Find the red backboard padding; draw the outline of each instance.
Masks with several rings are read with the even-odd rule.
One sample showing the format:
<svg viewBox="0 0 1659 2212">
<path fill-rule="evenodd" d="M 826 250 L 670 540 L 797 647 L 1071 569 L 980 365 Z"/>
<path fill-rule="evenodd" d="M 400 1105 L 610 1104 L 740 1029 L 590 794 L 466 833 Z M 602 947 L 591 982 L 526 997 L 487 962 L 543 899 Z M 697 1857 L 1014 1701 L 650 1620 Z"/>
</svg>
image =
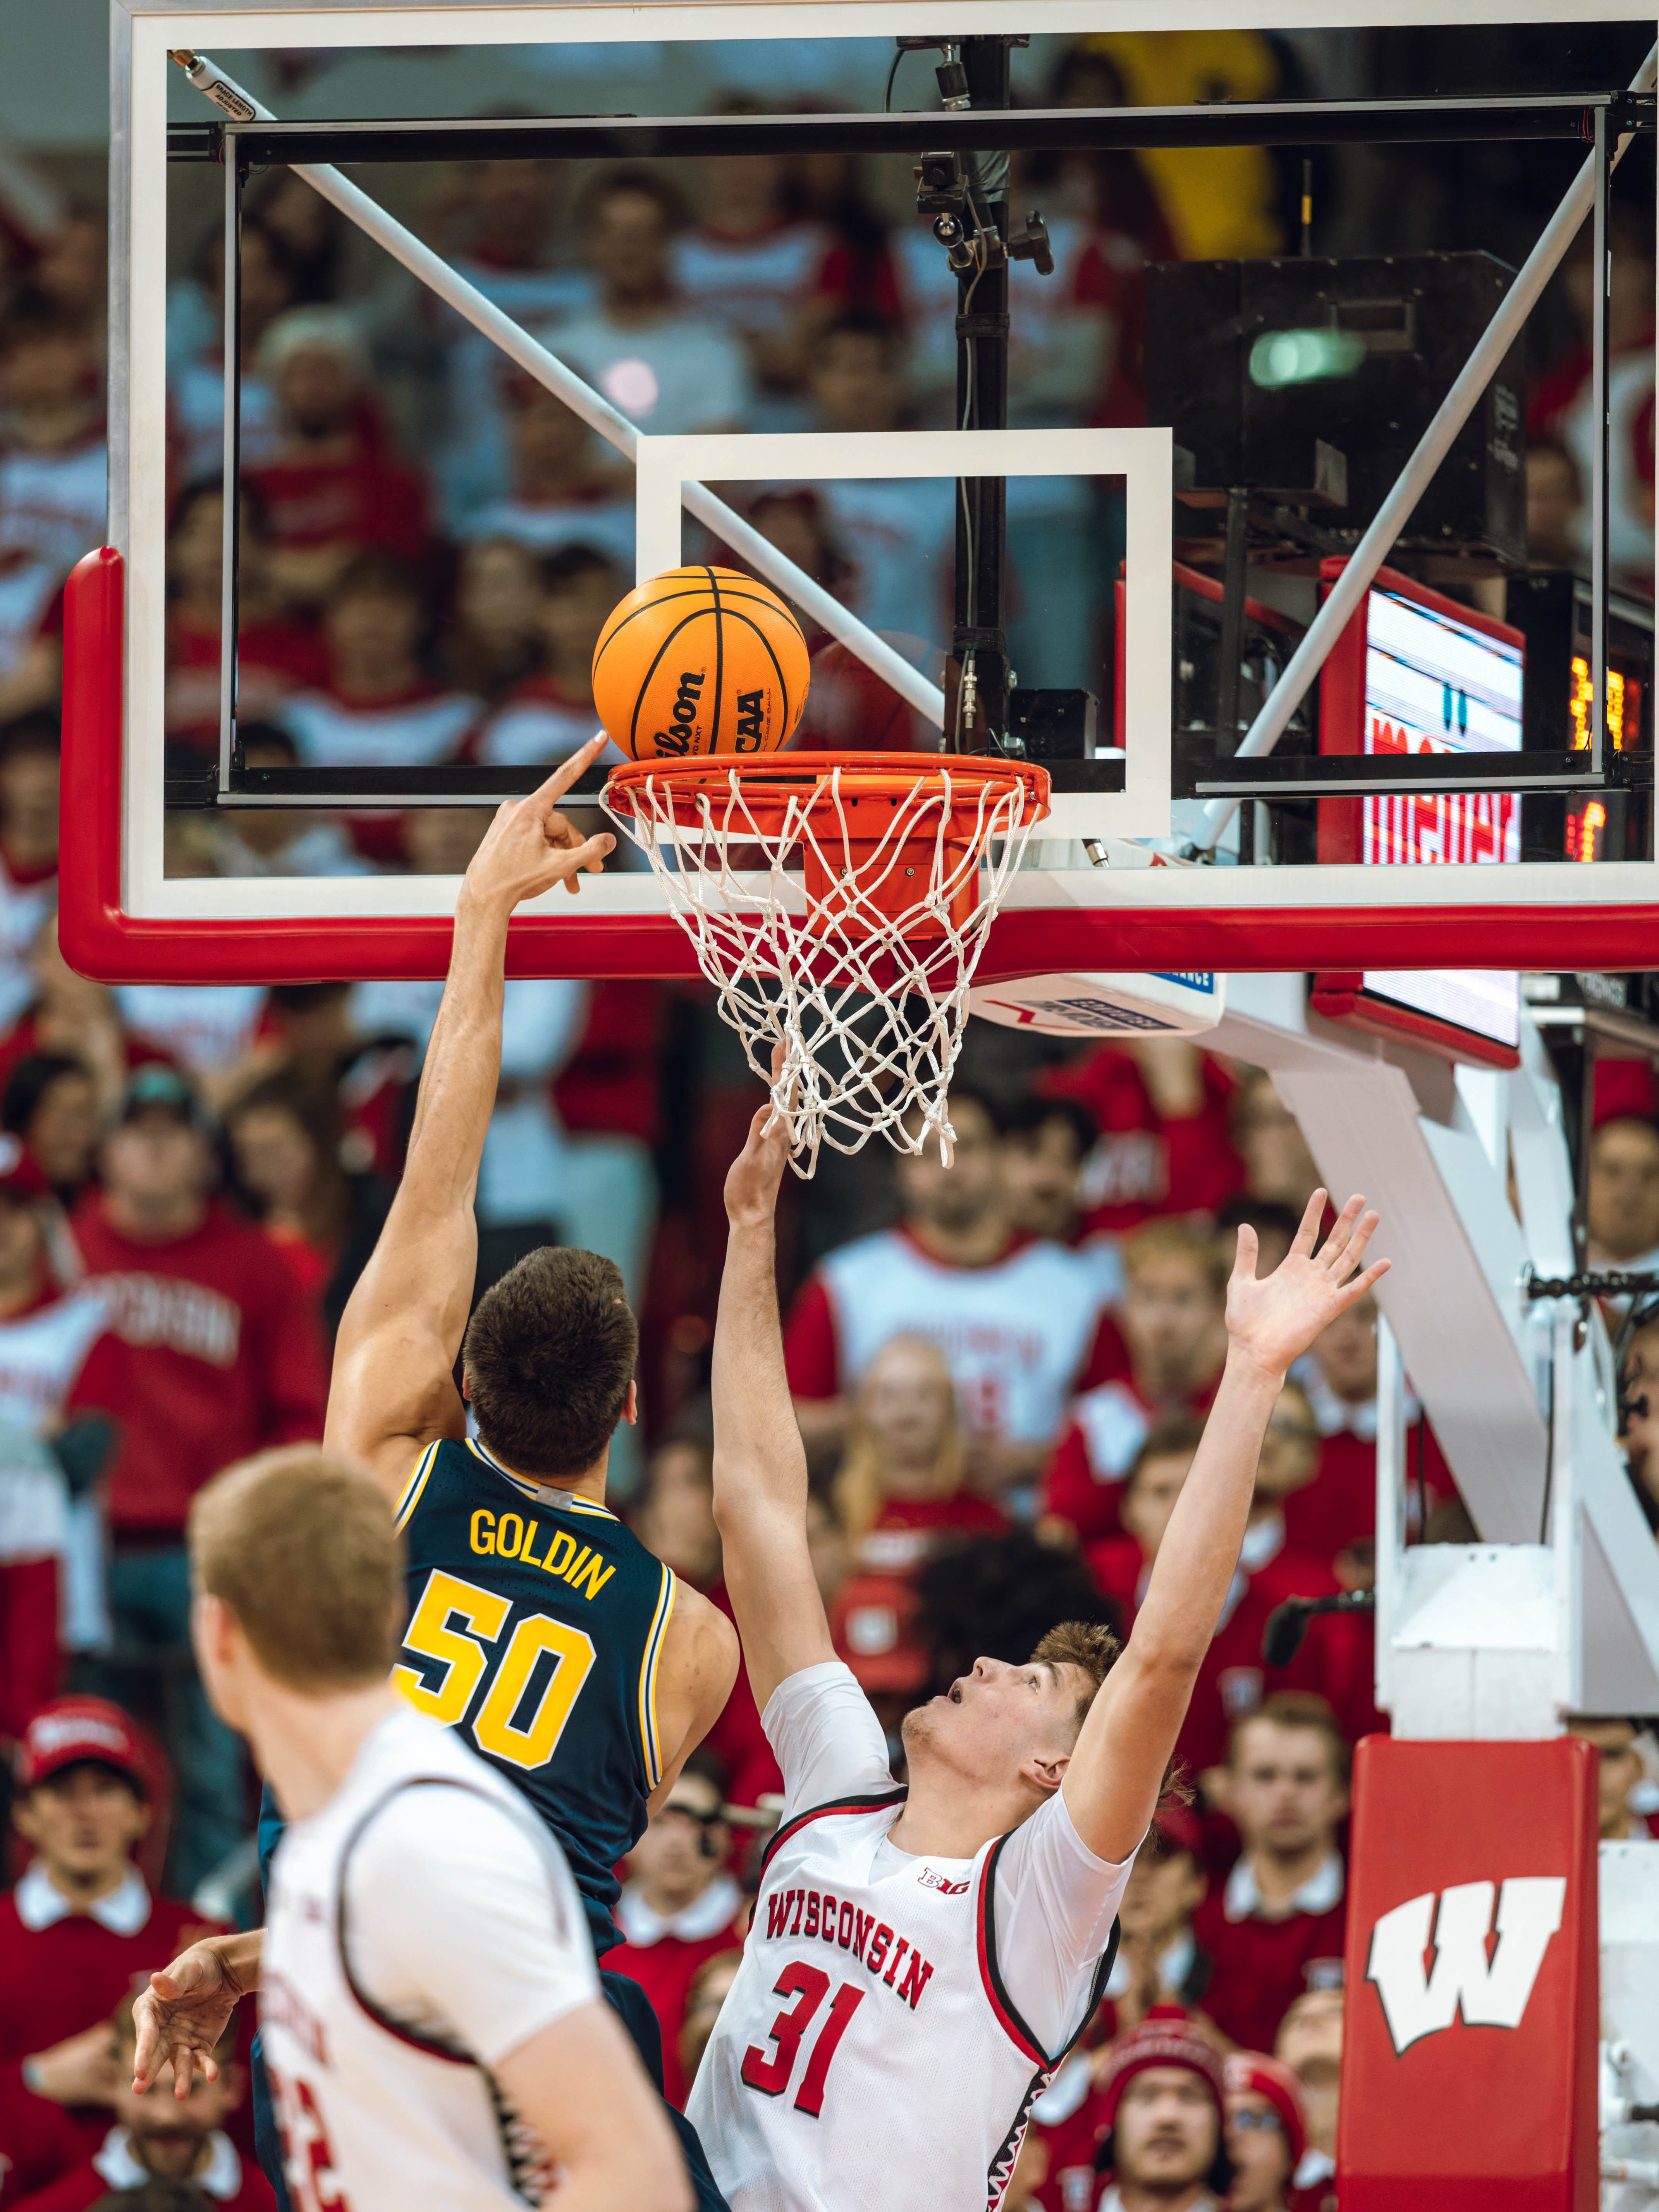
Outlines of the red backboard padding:
<svg viewBox="0 0 1659 2212">
<path fill-rule="evenodd" d="M 1371 1736 L 1357 1750 L 1337 2173 L 1341 2212 L 1595 2212 L 1599 2195 L 1596 2084 L 1598 2018 L 1596 1753 L 1577 1738 L 1520 1742 L 1401 1741 Z"/>
<path fill-rule="evenodd" d="M 453 926 L 444 917 L 216 921 L 134 915 L 123 902 L 124 575 L 121 555 L 106 547 L 82 557 L 65 586 L 59 943 L 78 972 L 106 982 L 286 982 L 359 978 L 437 978 L 447 973 Z M 1433 902 L 1433 884 L 1425 883 L 1425 904 L 1404 908 L 1115 906 L 1007 908 L 994 922 L 976 978 L 981 984 L 1054 970 L 1279 972 L 1312 969 L 1401 969 L 1459 965 L 1517 969 L 1659 967 L 1659 905 L 1593 906 L 1579 902 L 1492 911 L 1457 911 Z M 669 915 L 599 915 L 595 901 L 573 900 L 567 913 L 517 918 L 510 928 L 506 970 L 510 975 L 682 978 L 697 973 L 689 939 Z M 1582 902 L 1584 872 L 1563 868 L 1562 900 Z"/>
</svg>

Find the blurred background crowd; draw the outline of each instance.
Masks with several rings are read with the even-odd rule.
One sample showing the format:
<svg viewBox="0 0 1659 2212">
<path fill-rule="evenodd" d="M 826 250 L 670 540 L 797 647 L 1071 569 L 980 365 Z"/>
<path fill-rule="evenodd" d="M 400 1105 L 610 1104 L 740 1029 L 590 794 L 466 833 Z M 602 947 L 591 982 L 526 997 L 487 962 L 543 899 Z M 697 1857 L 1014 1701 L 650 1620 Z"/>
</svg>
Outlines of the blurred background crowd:
<svg viewBox="0 0 1659 2212">
<path fill-rule="evenodd" d="M 75 162 L 0 144 L 0 1735 L 18 1747 L 0 1947 L 0 2201 L 9 2205 L 102 2141 L 118 2091 L 107 2023 L 134 1972 L 164 1963 L 187 1923 L 258 1917 L 250 1774 L 192 1674 L 182 1528 L 194 1491 L 232 1458 L 320 1430 L 331 1333 L 395 1189 L 438 986 L 99 987 L 70 971 L 55 941 L 62 580 L 105 531 L 105 216 Z M 1131 1625 L 1221 1366 L 1225 1278 L 1242 1222 L 1275 1261 L 1318 1176 L 1267 1075 L 1176 1042 L 1071 1047 L 973 1024 L 952 1099 L 956 1166 L 872 1150 L 789 1188 L 781 1231 L 787 1359 L 813 1472 L 814 1552 L 837 1644 L 889 1725 L 981 1652 L 1018 1659 L 1061 1616 Z M 632 482 L 572 416 L 367 249 L 305 185 L 278 170 L 254 179 L 244 239 L 240 724 L 251 764 L 552 761 L 591 733 L 592 641 L 634 573 Z M 1093 2212 L 1097 2142 L 1112 2136 L 1121 2188 L 1143 2154 L 1224 2177 L 1239 2210 L 1324 2202 L 1334 2150 L 1349 1754 L 1376 1713 L 1367 1620 L 1322 1618 L 1285 1666 L 1264 1662 L 1265 1625 L 1283 1599 L 1364 1589 L 1373 1571 L 1377 1317 L 1367 1301 L 1302 1361 L 1273 1416 L 1240 1566 L 1181 1742 L 1189 1800 L 1168 1805 L 1132 1879 L 1112 1984 L 1079 2052 L 1041 2101 L 1009 2203 Z M 950 420 L 955 288 L 911 201 L 908 166 L 817 155 L 607 167 L 496 161 L 370 180 L 475 281 L 651 431 L 903 428 Z M 615 1257 L 641 1319 L 641 1430 L 619 1434 L 614 1492 L 647 1544 L 722 1603 L 706 1379 L 724 1236 L 720 1182 L 761 1092 L 700 985 L 524 981 L 508 985 L 502 1078 L 479 1185 L 480 1287 L 538 1243 L 565 1240 Z M 1042 205 L 1056 247 L 1053 278 L 1016 265 L 1011 421 L 1060 427 L 1143 421 L 1139 277 L 1147 260 L 1292 251 L 1301 163 L 1241 149 L 1210 155 L 1026 158 L 1014 204 Z M 1023 101 L 1081 105 L 1623 82 L 1645 34 L 1586 24 L 1569 33 L 1190 33 L 1037 40 L 1015 60 Z M 620 1963 L 647 1985 L 683 2094 L 730 1975 L 780 1778 L 744 1684 L 626 1865 Z M 168 754 L 181 767 L 217 749 L 222 256 L 216 172 L 174 170 L 168 322 Z M 1480 246 L 1518 261 L 1565 181 L 1553 149 L 1488 147 L 1321 155 L 1315 239 L 1322 253 Z M 926 483 L 737 488 L 758 528 L 921 660 L 949 635 L 950 488 Z M 1103 691 L 1117 514 L 1107 491 L 1066 478 L 1010 489 L 1015 657 L 1026 680 Z M 374 815 L 169 816 L 171 871 L 235 877 L 464 868 L 485 817 L 465 808 Z M 1652 173 L 1631 159 L 1614 216 L 1614 553 L 1626 588 L 1650 590 L 1653 494 Z M 1533 324 L 1529 526 L 1540 564 L 1583 558 L 1589 262 L 1576 257 Z M 1646 1061 L 1601 1064 L 1589 1196 L 1593 1261 L 1659 1266 L 1659 1103 Z M 694 49 L 684 74 L 712 110 L 874 106 L 890 48 L 850 94 L 817 46 L 771 79 Z M 820 649 L 805 743 L 921 742 L 902 708 Z M 1595 1717 L 1605 1837 L 1648 1833 L 1659 1761 L 1643 1717 Z M 361 112 L 365 57 L 254 57 L 283 112 Z M 1659 1522 L 1659 1327 L 1638 1332 L 1626 1369 L 1631 1479 Z M 1408 1405 L 1412 1540 L 1474 1535 L 1429 1424 Z M 586 49 L 582 105 L 649 107 L 615 49 L 614 84 Z M 242 2131 L 233 2072 L 197 2136 Z M 895 104 L 929 98 L 921 56 L 903 64 Z"/>
</svg>

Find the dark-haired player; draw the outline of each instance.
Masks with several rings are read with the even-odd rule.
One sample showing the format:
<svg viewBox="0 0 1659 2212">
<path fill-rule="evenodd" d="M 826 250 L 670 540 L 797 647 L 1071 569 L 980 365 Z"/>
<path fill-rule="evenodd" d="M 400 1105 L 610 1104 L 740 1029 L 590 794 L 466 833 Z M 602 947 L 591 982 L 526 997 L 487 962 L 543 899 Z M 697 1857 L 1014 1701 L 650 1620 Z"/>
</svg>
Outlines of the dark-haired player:
<svg viewBox="0 0 1659 2212">
<path fill-rule="evenodd" d="M 526 1797 L 558 1839 L 581 1895 L 599 1955 L 622 1941 L 610 1914 L 618 1893 L 613 1871 L 722 1707 L 736 1675 L 737 1638 L 720 1613 L 649 1553 L 604 1503 L 610 1440 L 619 1421 L 635 1419 L 637 1328 L 613 1263 L 588 1252 L 548 1247 L 532 1254 L 487 1292 L 468 1322 L 477 1261 L 474 1189 L 499 1074 L 507 922 L 515 906 L 598 867 L 615 842 L 607 833 L 583 841 L 556 808 L 563 792 L 598 755 L 603 737 L 582 747 L 530 799 L 501 807 L 467 871 L 459 900 L 449 976 L 426 1057 L 404 1177 L 374 1255 L 348 1303 L 337 1335 L 325 1443 L 367 1467 L 392 1499 L 406 1547 L 410 1616 L 394 1679 L 417 1711 L 453 1728 Z M 191 2009 L 224 2002 L 222 1974 L 246 1990 L 258 1971 L 248 1937 L 192 1951 L 167 1971 L 169 1986 L 140 2001 L 140 2027 L 152 2021 L 157 2062 L 191 2038 Z M 637 1983 L 607 1974 L 603 1984 L 660 2081 L 657 2023 Z M 682 2121 L 700 2203 L 720 2203 Z M 458 1353 L 478 1433 L 471 1440 L 453 1375 Z"/>
<path fill-rule="evenodd" d="M 1243 1227 L 1227 1301 L 1228 1358 L 1207 1425 L 1164 1534 L 1132 1637 L 1120 1655 L 1107 1632 L 1072 1622 L 1052 1628 L 1024 1665 L 988 1658 L 904 1721 L 908 1792 L 893 1789 L 882 1730 L 848 1668 L 836 1660 L 807 1547 L 805 1461 L 790 1401 L 776 1307 L 773 1214 L 787 1140 L 762 1111 L 726 1187 L 731 1226 L 714 1346 L 714 1497 L 727 1580 L 757 1704 L 785 1776 L 783 1821 L 768 1852 L 741 1966 L 716 2023 L 688 2106 L 735 2212 L 860 2212 L 878 2203 L 968 2212 L 1000 2205 L 1032 2106 L 1095 2007 L 1110 1956 L 1116 1905 L 1159 1796 L 1180 1726 L 1235 1570 L 1266 1426 L 1290 1363 L 1383 1271 L 1361 1263 L 1377 1217 L 1351 1199 L 1322 1252 L 1313 1250 L 1326 1194 L 1316 1192 L 1281 1267 L 1258 1281 L 1254 1231 Z"/>
</svg>

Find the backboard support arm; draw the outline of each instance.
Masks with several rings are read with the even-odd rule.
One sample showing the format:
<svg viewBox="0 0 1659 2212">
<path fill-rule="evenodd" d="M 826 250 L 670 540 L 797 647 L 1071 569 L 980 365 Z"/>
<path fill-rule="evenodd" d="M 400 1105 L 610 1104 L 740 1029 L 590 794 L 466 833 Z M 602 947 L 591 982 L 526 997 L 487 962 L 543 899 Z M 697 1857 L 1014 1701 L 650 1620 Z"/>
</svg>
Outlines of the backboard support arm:
<svg viewBox="0 0 1659 2212">
<path fill-rule="evenodd" d="M 1588 216 L 1599 207 L 1598 246 L 1604 237 L 1607 181 L 1634 134 L 1623 134 L 1611 149 L 1604 109 L 1595 118 L 1595 144 L 1482 335 L 1240 744 L 1235 758 L 1260 758 L 1273 750 L 1440 465 Z M 1600 734 L 1605 717 L 1606 594 L 1607 361 L 1604 292 L 1595 323 L 1595 402 L 1600 426 L 1594 450 L 1592 514 L 1599 518 L 1593 552 L 1595 696 L 1591 707 L 1595 738 L 1592 765 L 1601 766 Z M 1213 799 L 1205 806 L 1191 842 L 1198 853 L 1212 850 L 1241 801 L 1236 797 Z M 1659 46 L 1650 50 L 1630 88 L 1637 95 L 1649 93 L 1659 79 Z"/>
</svg>

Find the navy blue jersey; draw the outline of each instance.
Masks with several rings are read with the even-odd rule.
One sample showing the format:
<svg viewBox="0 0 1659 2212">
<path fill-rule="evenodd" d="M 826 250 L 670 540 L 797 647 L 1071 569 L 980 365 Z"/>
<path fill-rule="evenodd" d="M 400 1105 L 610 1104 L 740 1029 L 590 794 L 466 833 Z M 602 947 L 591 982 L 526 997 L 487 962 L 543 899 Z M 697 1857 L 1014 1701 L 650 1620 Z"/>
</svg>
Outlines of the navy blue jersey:
<svg viewBox="0 0 1659 2212">
<path fill-rule="evenodd" d="M 662 1775 L 655 1707 L 658 1662 L 676 1591 L 673 1576 L 609 1510 L 587 1499 L 539 1487 L 507 1469 L 481 1443 L 441 1441 L 423 1451 L 396 1514 L 406 1546 L 410 1617 L 393 1680 L 418 1711 L 454 1729 L 525 1796 L 558 1840 L 586 1906 L 597 1953 L 621 1941 L 611 1914 L 619 1892 L 613 1869 L 647 1826 L 647 1799 Z"/>
</svg>

